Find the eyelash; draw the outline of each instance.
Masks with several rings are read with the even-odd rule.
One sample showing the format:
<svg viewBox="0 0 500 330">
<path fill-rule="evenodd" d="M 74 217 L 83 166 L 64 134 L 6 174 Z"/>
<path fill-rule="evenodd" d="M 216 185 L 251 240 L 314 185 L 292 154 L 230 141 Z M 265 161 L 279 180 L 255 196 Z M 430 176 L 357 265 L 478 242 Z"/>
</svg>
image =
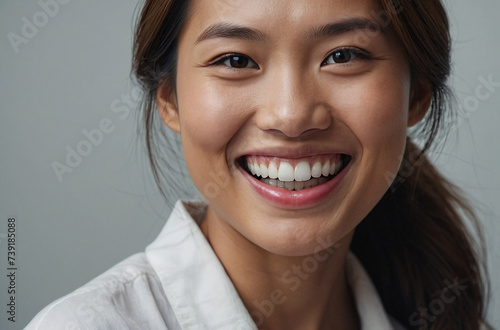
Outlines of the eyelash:
<svg viewBox="0 0 500 330">
<path fill-rule="evenodd" d="M 240 57 L 246 59 L 254 64 L 258 70 L 259 67 L 254 60 L 253 60 L 248 56 L 243 54 L 235 53 L 229 53 L 218 57 L 209 64 L 211 66 L 223 66 L 229 69 L 234 70 L 240 70 L 245 69 L 248 67 L 242 68 L 238 68 L 227 65 L 224 64 L 225 61 L 229 60 L 234 57 Z"/>
<path fill-rule="evenodd" d="M 348 65 L 352 62 L 358 59 L 365 60 L 371 60 L 375 59 L 370 53 L 366 51 L 356 47 L 343 47 L 335 49 L 330 53 L 329 53 L 321 65 L 322 66 L 330 64 L 344 65 Z M 254 64 L 256 69 L 260 69 L 256 62 L 246 55 L 238 53 L 232 53 L 228 54 L 225 54 L 214 59 L 208 66 L 223 66 L 228 69 L 238 71 L 244 69 L 251 68 L 255 67 L 247 67 L 239 68 L 224 64 L 225 61 L 229 60 L 234 57 L 240 57 L 245 59 Z M 344 63 L 328 63 L 328 60 L 331 56 L 343 51 L 347 51 L 355 57 Z"/>
<path fill-rule="evenodd" d="M 340 48 L 335 49 L 331 52 L 330 52 L 321 65 L 335 64 L 340 65 L 350 65 L 353 61 L 360 60 L 371 60 L 376 59 L 370 53 L 366 51 L 356 47 L 342 47 Z M 346 51 L 350 52 L 351 56 L 355 57 L 346 62 L 342 63 L 327 63 L 328 59 L 332 56 L 340 52 L 342 52 Z"/>
</svg>

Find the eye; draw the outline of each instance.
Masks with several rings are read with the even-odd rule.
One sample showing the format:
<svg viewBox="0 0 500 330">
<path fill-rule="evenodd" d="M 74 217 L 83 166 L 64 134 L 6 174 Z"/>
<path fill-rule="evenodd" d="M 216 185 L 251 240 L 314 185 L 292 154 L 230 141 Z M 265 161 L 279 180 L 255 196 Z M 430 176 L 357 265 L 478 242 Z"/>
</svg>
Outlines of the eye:
<svg viewBox="0 0 500 330">
<path fill-rule="evenodd" d="M 245 55 L 239 54 L 228 54 L 230 55 L 225 55 L 214 62 L 213 65 L 221 65 L 236 69 L 253 68 L 258 68 L 258 66 L 252 59 Z"/>
<path fill-rule="evenodd" d="M 349 48 L 342 48 L 344 49 L 339 49 L 335 50 L 323 61 L 322 65 L 333 64 L 342 64 L 350 62 L 361 56 L 368 57 L 368 55 L 360 50 L 359 49 Z"/>
</svg>

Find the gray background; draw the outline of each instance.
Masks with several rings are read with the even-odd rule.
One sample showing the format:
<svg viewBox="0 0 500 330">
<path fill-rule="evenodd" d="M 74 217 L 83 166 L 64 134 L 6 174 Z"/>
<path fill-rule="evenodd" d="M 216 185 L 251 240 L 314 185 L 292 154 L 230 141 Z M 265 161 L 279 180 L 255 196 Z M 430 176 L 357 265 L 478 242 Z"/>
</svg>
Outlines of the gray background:
<svg viewBox="0 0 500 330">
<path fill-rule="evenodd" d="M 21 329 L 45 305 L 80 286 L 131 254 L 141 251 L 157 234 L 171 209 L 162 201 L 154 187 L 141 143 L 136 132 L 137 118 L 135 102 L 129 75 L 130 70 L 133 17 L 137 0 L 73 0 L 59 7 L 59 12 L 42 24 L 38 31 L 15 51 L 8 39 L 9 32 L 22 36 L 23 16 L 30 21 L 42 9 L 36 0 L 0 1 L 0 267 L 0 329 Z M 461 112 L 458 123 L 453 127 L 446 147 L 437 159 L 440 168 L 454 182 L 464 189 L 473 201 L 486 232 L 492 288 L 492 300 L 488 317 L 495 328 L 500 328 L 500 245 L 496 239 L 500 234 L 500 175 L 497 170 L 500 163 L 499 140 L 500 113 L 496 110 L 500 100 L 500 86 L 488 96 L 478 99 L 474 92 L 482 76 L 500 83 L 500 66 L 498 60 L 500 42 L 500 2 L 496 0 L 449 0 L 447 2 L 453 28 L 455 69 L 452 78 Z M 7 218 L 13 215 L 18 218 L 17 263 L 17 323 L 12 325 L 6 318 L 6 246 Z M 53 162 L 65 163 L 67 145 L 74 149 L 85 139 L 82 130 L 93 130 L 107 117 L 115 129 L 104 136 L 102 140 L 60 183 L 51 166 Z"/>
</svg>

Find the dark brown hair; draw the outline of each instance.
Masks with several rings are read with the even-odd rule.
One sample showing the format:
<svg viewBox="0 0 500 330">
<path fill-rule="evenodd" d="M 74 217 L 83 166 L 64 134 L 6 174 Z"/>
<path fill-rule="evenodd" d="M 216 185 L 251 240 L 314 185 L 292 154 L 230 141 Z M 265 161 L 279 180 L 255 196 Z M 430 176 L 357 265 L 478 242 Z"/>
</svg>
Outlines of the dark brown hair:
<svg viewBox="0 0 500 330">
<path fill-rule="evenodd" d="M 450 39 L 447 15 L 439 0 L 379 0 L 390 25 L 398 37 L 411 69 L 413 80 L 428 83 L 432 90 L 432 102 L 426 117 L 414 132 L 416 136 L 424 138 L 423 148 L 418 148 L 408 137 L 406 150 L 399 173 L 391 177 L 392 185 L 384 197 L 356 229 L 351 248 L 361 261 L 373 280 L 388 313 L 409 329 L 477 329 L 484 320 L 487 276 L 480 261 L 484 256 L 484 250 L 475 244 L 469 232 L 471 227 L 481 237 L 474 213 L 457 188 L 445 179 L 426 158 L 425 151 L 444 135 L 442 125 L 450 107 L 450 93 L 447 86 L 447 80 L 450 73 Z M 159 145 L 162 151 L 172 149 L 174 142 L 164 139 L 160 143 L 155 140 L 159 127 L 155 128 L 155 117 L 158 111 L 155 106 L 156 90 L 165 82 L 175 90 L 175 83 L 178 35 L 187 18 L 188 0 L 147 0 L 140 15 L 135 36 L 133 70 L 145 92 L 143 111 L 147 150 L 156 182 L 164 196 L 167 188 L 178 193 L 179 189 L 176 185 L 165 185 L 165 176 L 159 168 L 173 169 L 167 164 L 175 159 L 159 154 Z M 172 154 L 177 160 L 179 154 Z"/>
</svg>

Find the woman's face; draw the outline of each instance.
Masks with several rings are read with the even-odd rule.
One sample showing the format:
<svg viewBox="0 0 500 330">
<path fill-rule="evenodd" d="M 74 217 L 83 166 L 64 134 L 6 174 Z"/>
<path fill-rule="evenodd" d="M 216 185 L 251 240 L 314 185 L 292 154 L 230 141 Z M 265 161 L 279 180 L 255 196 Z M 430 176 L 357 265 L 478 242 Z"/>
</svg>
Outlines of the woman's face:
<svg viewBox="0 0 500 330">
<path fill-rule="evenodd" d="M 397 40 L 385 22 L 381 20 L 381 9 L 374 0 L 251 0 L 192 0 L 190 14 L 179 40 L 176 94 L 158 101 L 163 118 L 170 127 L 180 132 L 188 170 L 196 186 L 209 203 L 211 217 L 233 237 L 249 241 L 269 252 L 285 255 L 302 255 L 317 252 L 319 239 L 332 244 L 348 236 L 384 195 L 400 165 L 405 145 L 407 127 L 417 121 L 416 109 L 410 109 L 410 71 Z"/>
</svg>

